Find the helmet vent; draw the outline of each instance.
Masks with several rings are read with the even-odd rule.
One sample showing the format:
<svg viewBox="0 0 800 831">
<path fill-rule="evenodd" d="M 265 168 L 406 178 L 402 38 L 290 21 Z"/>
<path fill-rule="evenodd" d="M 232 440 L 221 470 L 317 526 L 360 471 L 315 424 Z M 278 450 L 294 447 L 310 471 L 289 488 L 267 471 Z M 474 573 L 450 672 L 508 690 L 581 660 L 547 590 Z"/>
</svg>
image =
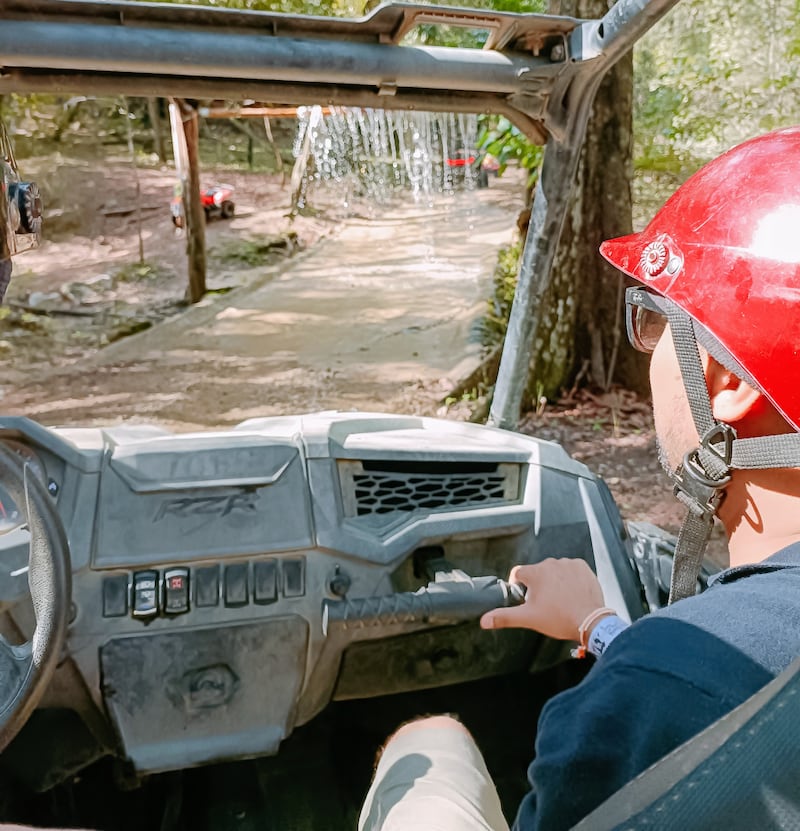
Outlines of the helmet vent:
<svg viewBox="0 0 800 831">
<path fill-rule="evenodd" d="M 666 245 L 662 242 L 656 241 L 648 244 L 643 251 L 641 256 L 640 263 L 642 271 L 649 277 L 655 277 L 663 271 L 667 262 L 668 253 Z"/>
</svg>

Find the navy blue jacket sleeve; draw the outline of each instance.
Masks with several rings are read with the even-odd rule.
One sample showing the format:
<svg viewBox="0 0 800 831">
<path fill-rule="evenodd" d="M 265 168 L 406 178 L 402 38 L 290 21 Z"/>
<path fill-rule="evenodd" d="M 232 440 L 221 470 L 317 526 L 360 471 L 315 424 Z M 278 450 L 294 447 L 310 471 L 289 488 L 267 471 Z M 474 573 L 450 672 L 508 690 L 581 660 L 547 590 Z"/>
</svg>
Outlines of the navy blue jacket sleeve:
<svg viewBox="0 0 800 831">
<path fill-rule="evenodd" d="M 770 674 L 744 654 L 701 628 L 678 620 L 650 617 L 622 633 L 579 685 L 553 698 L 543 710 L 538 727 L 535 759 L 528 771 L 532 789 L 520 805 L 514 831 L 558 831 L 568 829 L 636 775 L 726 713 L 770 680 Z"/>
</svg>

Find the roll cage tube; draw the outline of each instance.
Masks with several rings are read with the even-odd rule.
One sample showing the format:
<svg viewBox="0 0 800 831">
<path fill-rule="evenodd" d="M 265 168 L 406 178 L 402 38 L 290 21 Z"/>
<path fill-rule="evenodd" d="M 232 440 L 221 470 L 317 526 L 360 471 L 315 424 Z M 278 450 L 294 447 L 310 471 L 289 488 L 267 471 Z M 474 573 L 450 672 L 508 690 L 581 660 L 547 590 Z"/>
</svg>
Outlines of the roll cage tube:
<svg viewBox="0 0 800 831">
<path fill-rule="evenodd" d="M 539 326 L 541 302 L 550 283 L 550 272 L 563 225 L 592 104 L 603 75 L 679 0 L 620 0 L 601 20 L 585 23 L 573 33 L 572 40 L 581 39 L 581 46 L 574 49 L 582 55 L 582 64 L 576 71 L 569 88 L 572 106 L 564 110 L 564 122 L 562 131 L 551 131 L 546 142 L 542 171 L 536 185 L 531 216 L 502 354 L 488 424 L 515 430 L 529 373 L 532 350 Z M 564 187 L 563 181 L 571 182 L 570 187 Z"/>
<path fill-rule="evenodd" d="M 503 114 L 534 142 L 545 145 L 545 163 L 538 182 L 488 423 L 513 430 L 519 416 L 541 304 L 572 189 L 563 185 L 573 180 L 595 92 L 607 70 L 679 0 L 619 0 L 602 18 L 594 20 L 401 3 L 384 5 L 360 20 L 110 0 L 0 0 L 0 94 L 33 92 L 167 96 L 202 100 L 243 99 L 290 104 L 322 104 L 382 108 Z M 483 50 L 401 45 L 408 31 L 421 24 L 452 25 L 488 31 L 489 35 Z"/>
</svg>

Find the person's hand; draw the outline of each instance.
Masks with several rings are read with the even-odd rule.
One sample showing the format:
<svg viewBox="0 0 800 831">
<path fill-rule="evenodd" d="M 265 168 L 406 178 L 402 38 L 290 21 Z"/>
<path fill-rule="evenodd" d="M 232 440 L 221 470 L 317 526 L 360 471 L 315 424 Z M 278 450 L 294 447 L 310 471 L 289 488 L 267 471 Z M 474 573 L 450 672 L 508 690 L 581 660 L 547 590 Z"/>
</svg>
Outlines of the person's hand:
<svg viewBox="0 0 800 831">
<path fill-rule="evenodd" d="M 527 628 L 557 639 L 578 641 L 579 637 L 579 627 L 589 614 L 605 605 L 600 583 L 588 564 L 582 559 L 550 559 L 534 564 L 513 567 L 508 581 L 522 584 L 527 588 L 525 602 L 520 606 L 496 609 L 483 615 L 479 623 L 483 629 L 508 628 Z"/>
</svg>

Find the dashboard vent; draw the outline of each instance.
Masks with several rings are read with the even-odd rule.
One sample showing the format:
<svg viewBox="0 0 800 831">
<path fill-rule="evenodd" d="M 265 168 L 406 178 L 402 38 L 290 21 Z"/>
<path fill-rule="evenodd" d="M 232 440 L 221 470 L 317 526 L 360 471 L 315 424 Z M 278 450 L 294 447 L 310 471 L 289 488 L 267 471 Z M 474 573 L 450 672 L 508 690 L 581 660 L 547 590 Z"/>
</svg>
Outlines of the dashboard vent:
<svg viewBox="0 0 800 831">
<path fill-rule="evenodd" d="M 456 462 L 382 461 L 378 460 L 360 461 L 338 460 L 339 473 L 346 517 L 359 517 L 379 514 L 445 511 L 454 509 L 515 503 L 519 500 L 519 465 L 490 462 Z"/>
</svg>

